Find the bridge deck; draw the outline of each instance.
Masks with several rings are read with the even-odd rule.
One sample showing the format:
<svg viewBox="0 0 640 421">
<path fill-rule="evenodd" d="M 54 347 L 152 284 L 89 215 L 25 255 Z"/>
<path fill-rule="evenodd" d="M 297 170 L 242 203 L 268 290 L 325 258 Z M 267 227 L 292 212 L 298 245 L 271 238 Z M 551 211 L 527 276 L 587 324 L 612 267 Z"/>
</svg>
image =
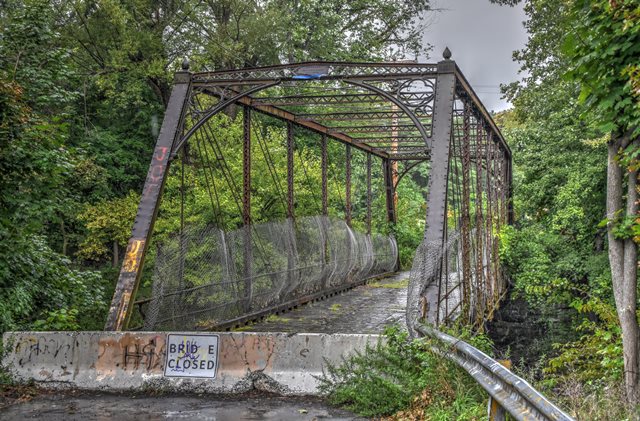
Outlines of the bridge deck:
<svg viewBox="0 0 640 421">
<path fill-rule="evenodd" d="M 322 301 L 313 302 L 288 312 L 268 317 L 264 320 L 235 330 L 256 332 L 319 333 L 382 333 L 385 327 L 395 323 L 405 326 L 405 315 L 409 272 L 401 272 L 390 277 L 360 286 L 341 294 Z"/>
</svg>

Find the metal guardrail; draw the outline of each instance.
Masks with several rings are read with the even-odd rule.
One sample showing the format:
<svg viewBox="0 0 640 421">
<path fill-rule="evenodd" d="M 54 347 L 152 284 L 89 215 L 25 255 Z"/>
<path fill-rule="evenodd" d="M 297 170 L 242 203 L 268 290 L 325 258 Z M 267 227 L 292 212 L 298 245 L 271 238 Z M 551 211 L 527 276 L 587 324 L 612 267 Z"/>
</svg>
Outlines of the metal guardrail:
<svg viewBox="0 0 640 421">
<path fill-rule="evenodd" d="M 450 347 L 441 350 L 444 356 L 457 364 L 470 374 L 488 393 L 495 401 L 515 419 L 524 421 L 535 420 L 573 421 L 573 419 L 556 406 L 523 379 L 513 373 L 498 362 L 476 348 L 461 340 L 424 325 L 415 325 L 415 330 L 425 336 L 434 338 Z"/>
</svg>

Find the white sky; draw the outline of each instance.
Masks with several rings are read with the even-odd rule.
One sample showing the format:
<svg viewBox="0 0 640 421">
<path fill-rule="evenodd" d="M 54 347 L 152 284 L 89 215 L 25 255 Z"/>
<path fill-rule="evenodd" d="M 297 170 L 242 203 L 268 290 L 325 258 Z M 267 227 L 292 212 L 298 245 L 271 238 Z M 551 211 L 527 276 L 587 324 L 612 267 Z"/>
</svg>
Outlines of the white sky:
<svg viewBox="0 0 640 421">
<path fill-rule="evenodd" d="M 446 10 L 428 13 L 424 18 L 427 25 L 423 38 L 424 42 L 434 46 L 428 62 L 435 62 L 442 59 L 442 52 L 447 45 L 452 52 L 452 58 L 457 64 L 489 111 L 499 111 L 510 107 L 509 103 L 502 99 L 498 89 L 500 84 L 519 80 L 518 70 L 520 66 L 512 60 L 512 51 L 523 48 L 528 37 L 522 23 L 527 19 L 521 5 L 514 7 L 493 5 L 487 0 L 433 0 L 432 7 Z"/>
</svg>

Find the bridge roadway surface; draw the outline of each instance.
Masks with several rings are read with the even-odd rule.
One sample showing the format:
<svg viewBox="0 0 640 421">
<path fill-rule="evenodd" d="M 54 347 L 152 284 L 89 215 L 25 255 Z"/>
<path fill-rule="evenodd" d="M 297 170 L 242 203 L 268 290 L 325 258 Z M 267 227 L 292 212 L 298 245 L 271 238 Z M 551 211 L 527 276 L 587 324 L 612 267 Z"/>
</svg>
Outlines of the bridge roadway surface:
<svg viewBox="0 0 640 421">
<path fill-rule="evenodd" d="M 49 420 L 155 420 L 178 419 L 227 421 L 260 420 L 284 421 L 295 420 L 360 420 L 353 413 L 333 407 L 321 399 L 314 397 L 283 397 L 257 392 L 240 395 L 175 395 L 157 396 L 140 393 L 116 394 L 71 391 L 67 392 L 45 392 L 28 401 L 14 404 L 4 408 L 0 398 L 0 420 L 38 419 Z M 289 312 L 271 316 L 260 322 L 243 327 L 238 330 L 262 332 L 355 333 L 382 333 L 386 325 L 397 324 L 404 326 L 407 291 L 409 272 L 401 272 L 390 277 L 368 283 L 333 297 L 301 306 Z"/>
<path fill-rule="evenodd" d="M 395 275 L 359 286 L 348 291 L 321 301 L 312 302 L 301 306 L 296 309 L 276 315 L 272 315 L 259 322 L 245 326 L 235 330 L 251 332 L 322 333 L 357 333 L 378 334 L 384 331 L 385 326 L 396 324 L 405 325 L 405 314 L 407 298 L 407 288 L 409 280 L 409 272 L 400 272 Z"/>
</svg>

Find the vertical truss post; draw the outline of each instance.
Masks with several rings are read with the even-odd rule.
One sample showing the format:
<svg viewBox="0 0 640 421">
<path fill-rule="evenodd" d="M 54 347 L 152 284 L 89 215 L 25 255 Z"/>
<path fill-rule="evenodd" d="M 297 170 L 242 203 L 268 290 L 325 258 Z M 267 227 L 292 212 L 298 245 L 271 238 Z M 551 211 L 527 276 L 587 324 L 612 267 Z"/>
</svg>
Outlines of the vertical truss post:
<svg viewBox="0 0 640 421">
<path fill-rule="evenodd" d="M 252 254 L 251 223 L 251 111 L 248 106 L 243 108 L 243 232 L 244 254 L 243 261 L 244 295 L 245 301 L 244 306 L 246 311 L 250 311 L 253 292 L 252 265 L 253 261 Z"/>
<path fill-rule="evenodd" d="M 511 155 L 505 153 L 507 161 L 507 176 L 506 181 L 508 214 L 507 217 L 507 223 L 512 226 L 514 222 L 513 195 L 512 187 L 513 179 L 513 175 L 512 162 Z"/>
<path fill-rule="evenodd" d="M 322 200 L 322 215 L 327 217 L 328 213 L 328 204 L 327 181 L 328 153 L 327 148 L 327 137 L 324 133 L 321 138 L 321 178 Z"/>
<path fill-rule="evenodd" d="M 184 287 L 184 274 L 187 244 L 186 238 L 184 230 L 185 227 L 184 220 L 185 185 L 185 173 L 184 168 L 187 151 L 186 147 L 181 151 L 180 166 L 181 177 L 180 192 L 180 229 L 179 233 L 180 243 L 180 250 L 178 274 L 178 284 L 181 291 Z"/>
<path fill-rule="evenodd" d="M 462 189 L 461 234 L 462 256 L 463 282 L 463 313 L 468 311 L 468 320 L 471 321 L 473 311 L 470 306 L 471 294 L 476 291 L 472 291 L 471 254 L 471 233 L 470 226 L 471 222 L 470 207 L 470 185 L 471 181 L 470 174 L 470 112 L 468 104 L 465 103 L 463 114 L 463 135 L 461 147 L 462 161 Z"/>
<path fill-rule="evenodd" d="M 351 147 L 348 143 L 346 146 L 346 155 L 345 164 L 346 168 L 345 183 L 345 217 L 347 225 L 351 226 L 352 220 L 351 197 L 351 162 L 352 154 Z"/>
<path fill-rule="evenodd" d="M 475 125 L 475 136 L 474 140 L 475 156 L 475 180 L 476 182 L 475 191 L 475 256 L 477 293 L 478 295 L 476 302 L 476 313 L 477 317 L 483 317 L 486 309 L 486 299 L 489 295 L 490 287 L 486 281 L 483 266 L 484 245 L 483 240 L 483 196 L 482 169 L 482 142 L 484 138 L 483 126 L 478 118 Z"/>
<path fill-rule="evenodd" d="M 492 181 L 492 201 L 493 217 L 492 219 L 493 259 L 494 275 L 497 281 L 497 291 L 501 291 L 503 288 L 504 280 L 500 271 L 498 257 L 498 251 L 499 245 L 496 237 L 493 232 L 499 233 L 501 228 L 499 194 L 499 172 L 498 174 L 499 149 L 498 142 L 493 137 L 491 141 L 492 159 L 491 165 Z"/>
<path fill-rule="evenodd" d="M 243 109 L 243 225 L 248 226 L 251 222 L 251 112 L 250 108 L 245 106 Z"/>
<path fill-rule="evenodd" d="M 493 239 L 493 214 L 492 197 L 493 193 L 492 182 L 492 173 L 491 169 L 493 160 L 492 149 L 492 139 L 490 127 L 485 127 L 486 133 L 484 141 L 484 150 L 486 177 L 485 175 L 486 189 L 486 197 L 487 199 L 485 220 L 486 226 L 484 230 L 486 238 L 486 258 L 488 282 L 490 283 L 493 293 L 492 298 L 492 302 L 497 302 L 499 294 L 496 275 L 493 270 L 493 260 L 494 256 Z"/>
<path fill-rule="evenodd" d="M 448 177 L 449 172 L 450 150 L 452 139 L 452 126 L 454 91 L 456 82 L 455 73 L 456 66 L 454 61 L 446 59 L 438 63 L 438 73 L 436 77 L 436 90 L 433 111 L 433 119 L 430 164 L 431 169 L 428 184 L 426 223 L 424 238 L 425 243 L 434 246 L 442 246 L 445 240 Z M 440 288 L 441 279 L 437 279 L 439 290 L 448 296 L 448 287 Z M 429 303 L 438 307 L 443 297 L 439 296 L 436 303 Z M 440 313 L 440 309 L 436 308 L 436 314 Z"/>
<path fill-rule="evenodd" d="M 170 158 L 173 152 L 173 148 L 179 135 L 190 89 L 191 75 L 186 69 L 175 74 L 174 84 L 153 154 L 141 197 L 128 246 L 105 325 L 105 331 L 119 331 L 125 329 L 130 318 L 133 303 L 138 288 L 143 265 L 149 241 L 157 214 L 160 200 L 168 172 Z"/>
<path fill-rule="evenodd" d="M 322 134 L 321 139 L 321 173 L 322 207 L 322 215 L 326 218 L 328 215 L 328 202 L 327 179 L 328 161 L 327 138 L 326 134 Z M 328 286 L 329 276 L 326 270 L 326 266 L 329 262 L 329 246 L 325 224 L 329 222 L 325 220 L 322 223 L 323 230 L 322 259 L 322 267 L 323 285 L 326 289 Z"/>
<path fill-rule="evenodd" d="M 297 246 L 295 240 L 295 227 L 294 220 L 295 216 L 294 207 L 294 127 L 292 122 L 287 121 L 287 140 L 286 144 L 287 150 L 287 220 L 289 231 L 289 249 L 287 255 L 287 291 L 291 292 L 294 288 L 295 277 L 294 272 L 296 265 Z"/>
<path fill-rule="evenodd" d="M 393 182 L 393 166 L 390 160 L 386 158 L 382 158 L 383 171 L 383 175 L 385 186 L 386 199 L 387 217 L 387 221 L 395 225 L 397 221 L 396 211 L 394 199 L 395 194 L 395 190 Z"/>
<path fill-rule="evenodd" d="M 367 190 L 366 213 L 366 226 L 367 234 L 371 236 L 372 214 L 372 187 L 371 183 L 372 163 L 372 159 L 371 154 L 367 154 L 366 169 L 366 185 Z"/>
<path fill-rule="evenodd" d="M 398 151 L 398 138 L 399 134 L 398 125 L 399 127 L 398 118 L 399 110 L 397 104 L 392 104 L 393 117 L 392 120 L 392 134 L 391 153 L 395 155 Z M 395 161 L 391 161 L 392 184 L 394 188 L 393 193 L 393 206 L 396 211 L 398 207 L 398 196 L 396 188 L 398 184 L 398 161 L 394 160 Z"/>
<path fill-rule="evenodd" d="M 506 152 L 502 147 L 500 148 L 501 156 L 500 176 L 501 182 L 501 194 L 502 216 L 502 220 L 503 224 L 507 224 L 509 219 L 508 212 L 508 193 L 507 189 L 508 171 L 508 161 Z"/>
<path fill-rule="evenodd" d="M 287 152 L 287 218 L 293 219 L 295 215 L 294 212 L 294 130 L 293 123 L 289 121 L 287 124 L 287 140 L 286 144 Z"/>
</svg>

